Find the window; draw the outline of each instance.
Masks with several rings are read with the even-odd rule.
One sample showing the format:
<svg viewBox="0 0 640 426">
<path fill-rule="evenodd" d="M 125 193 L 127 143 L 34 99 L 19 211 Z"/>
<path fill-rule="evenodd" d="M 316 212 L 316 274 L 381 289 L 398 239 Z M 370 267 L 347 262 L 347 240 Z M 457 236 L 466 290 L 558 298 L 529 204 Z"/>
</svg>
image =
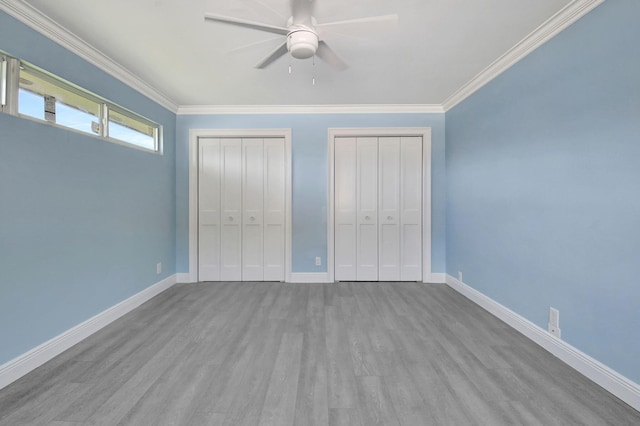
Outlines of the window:
<svg viewBox="0 0 640 426">
<path fill-rule="evenodd" d="M 76 131 L 94 135 L 109 140 L 156 152 L 160 151 L 161 126 L 131 111 L 125 109 L 45 71 L 22 61 L 0 55 L 0 96 L 2 111 L 17 115 L 41 120 Z M 11 60 L 15 61 L 13 66 L 9 66 Z"/>
<path fill-rule="evenodd" d="M 112 106 L 108 110 L 108 137 L 130 143 L 151 150 L 157 150 L 158 134 L 157 136 L 158 127 L 151 122 L 140 118 L 131 113 L 119 109 Z"/>
<path fill-rule="evenodd" d="M 7 89 L 7 61 L 4 56 L 0 56 L 0 109 L 1 111 L 7 102 L 7 95 L 6 97 Z"/>
<path fill-rule="evenodd" d="M 100 135 L 101 104 L 99 100 L 52 77 L 35 69 L 23 65 L 20 70 L 19 83 L 18 113 L 43 120 L 83 132 Z"/>
</svg>

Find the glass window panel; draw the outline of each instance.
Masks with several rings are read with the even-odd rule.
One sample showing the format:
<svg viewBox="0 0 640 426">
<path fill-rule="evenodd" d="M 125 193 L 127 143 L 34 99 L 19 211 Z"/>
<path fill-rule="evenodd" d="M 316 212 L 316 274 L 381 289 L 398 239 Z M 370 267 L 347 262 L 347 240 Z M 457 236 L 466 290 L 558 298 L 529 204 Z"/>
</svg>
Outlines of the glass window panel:
<svg viewBox="0 0 640 426">
<path fill-rule="evenodd" d="M 157 150 L 156 137 L 157 131 L 157 127 L 151 125 L 129 115 L 113 110 L 109 110 L 108 118 L 109 126 L 109 137 L 115 139 L 127 142 L 140 147 L 152 150 Z"/>
<path fill-rule="evenodd" d="M 49 76 L 34 70 L 23 68 L 20 71 L 19 109 L 19 113 L 51 122 L 86 133 L 99 134 L 100 110 L 100 103 L 77 90 Z M 47 104 L 47 98 L 52 105 Z"/>
<path fill-rule="evenodd" d="M 19 92 L 19 113 L 25 115 L 43 120 L 44 120 L 44 97 L 41 95 L 25 89 L 20 87 Z"/>
</svg>

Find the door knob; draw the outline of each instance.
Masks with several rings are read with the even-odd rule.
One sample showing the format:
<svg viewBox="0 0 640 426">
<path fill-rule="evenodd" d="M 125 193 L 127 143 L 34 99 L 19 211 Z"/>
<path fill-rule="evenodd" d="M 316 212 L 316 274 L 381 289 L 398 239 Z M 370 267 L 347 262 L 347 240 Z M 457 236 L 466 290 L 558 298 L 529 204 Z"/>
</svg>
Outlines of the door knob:
<svg viewBox="0 0 640 426">
<path fill-rule="evenodd" d="M 370 216 L 365 216 L 365 220 L 370 220 Z"/>
<path fill-rule="evenodd" d="M 255 221 L 255 217 L 251 216 L 250 219 L 251 221 Z"/>
<path fill-rule="evenodd" d="M 392 216 L 388 216 L 387 219 L 388 220 L 393 220 L 393 217 Z"/>
<path fill-rule="evenodd" d="M 234 220 L 232 216 L 230 216 L 229 215 L 228 220 L 232 222 Z"/>
</svg>

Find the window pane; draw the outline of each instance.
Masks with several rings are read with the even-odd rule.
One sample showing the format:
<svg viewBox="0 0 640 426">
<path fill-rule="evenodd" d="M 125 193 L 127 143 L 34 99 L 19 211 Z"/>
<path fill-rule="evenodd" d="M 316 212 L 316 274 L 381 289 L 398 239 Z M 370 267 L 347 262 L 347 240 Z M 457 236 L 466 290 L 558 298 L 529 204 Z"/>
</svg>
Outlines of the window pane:
<svg viewBox="0 0 640 426">
<path fill-rule="evenodd" d="M 83 95 L 76 90 L 52 78 L 33 70 L 24 68 L 20 70 L 19 113 L 58 124 L 70 128 L 88 133 L 99 134 L 100 103 Z"/>
<path fill-rule="evenodd" d="M 109 137 L 130 143 L 137 146 L 152 150 L 157 150 L 156 141 L 156 127 L 148 124 L 138 119 L 114 110 L 109 110 Z"/>
<path fill-rule="evenodd" d="M 44 97 L 41 95 L 25 89 L 21 88 L 19 90 L 19 113 L 25 115 L 33 117 L 44 120 Z"/>
</svg>

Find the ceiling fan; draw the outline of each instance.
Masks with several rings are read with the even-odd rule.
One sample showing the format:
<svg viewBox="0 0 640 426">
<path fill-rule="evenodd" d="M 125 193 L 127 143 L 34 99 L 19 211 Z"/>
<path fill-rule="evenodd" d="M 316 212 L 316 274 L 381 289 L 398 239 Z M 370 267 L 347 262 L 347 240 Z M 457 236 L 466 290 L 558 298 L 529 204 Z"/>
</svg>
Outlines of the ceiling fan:
<svg viewBox="0 0 640 426">
<path fill-rule="evenodd" d="M 332 33 L 337 34 L 355 32 L 362 34 L 366 32 L 377 31 L 393 28 L 397 25 L 398 15 L 386 15 L 319 24 L 313 16 L 315 0 L 291 0 L 291 16 L 287 21 L 286 26 L 278 26 L 210 13 L 205 13 L 205 20 L 218 22 L 245 27 L 286 36 L 286 40 L 255 66 L 259 69 L 263 69 L 288 52 L 293 57 L 299 59 L 307 59 L 315 55 L 336 69 L 343 70 L 349 66 L 332 50 L 324 40 L 325 35 Z"/>
</svg>

